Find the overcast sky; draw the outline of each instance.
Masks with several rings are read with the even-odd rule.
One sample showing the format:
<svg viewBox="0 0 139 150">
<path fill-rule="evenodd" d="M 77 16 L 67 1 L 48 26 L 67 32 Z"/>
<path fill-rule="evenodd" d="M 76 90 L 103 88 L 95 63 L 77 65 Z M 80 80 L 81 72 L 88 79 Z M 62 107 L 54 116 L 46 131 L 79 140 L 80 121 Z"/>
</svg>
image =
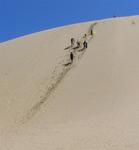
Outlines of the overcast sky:
<svg viewBox="0 0 139 150">
<path fill-rule="evenodd" d="M 98 19 L 109 18 L 113 16 L 113 15 L 120 16 L 138 15 L 139 13 L 139 0 L 0 0 L 0 20 L 1 18 L 0 25 L 0 42 L 9 40 L 17 37 L 35 32 L 44 30 L 60 26 L 81 22 L 94 20 Z"/>
</svg>

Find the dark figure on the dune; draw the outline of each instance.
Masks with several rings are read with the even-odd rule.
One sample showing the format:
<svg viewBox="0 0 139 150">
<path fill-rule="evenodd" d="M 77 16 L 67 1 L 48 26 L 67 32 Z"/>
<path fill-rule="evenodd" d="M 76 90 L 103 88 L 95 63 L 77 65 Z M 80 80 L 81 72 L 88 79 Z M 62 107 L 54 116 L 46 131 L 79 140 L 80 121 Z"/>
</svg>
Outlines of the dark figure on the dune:
<svg viewBox="0 0 139 150">
<path fill-rule="evenodd" d="M 75 42 L 75 39 L 73 38 L 71 38 L 71 46 L 73 46 Z"/>
<path fill-rule="evenodd" d="M 83 43 L 84 48 L 87 48 L 88 46 L 87 42 L 85 40 Z"/>
<path fill-rule="evenodd" d="M 81 45 L 80 41 L 77 41 L 77 46 L 79 49 Z"/>
<path fill-rule="evenodd" d="M 73 52 L 70 52 L 70 62 L 69 62 L 63 65 L 67 66 L 71 65 L 73 62 L 74 57 Z"/>
<path fill-rule="evenodd" d="M 74 58 L 72 51 L 70 54 L 71 64 L 73 62 L 73 58 Z"/>
<path fill-rule="evenodd" d="M 93 32 L 92 28 L 90 32 L 91 36 L 93 36 Z"/>
<path fill-rule="evenodd" d="M 86 39 L 87 38 L 87 34 L 84 34 L 83 38 Z"/>
</svg>

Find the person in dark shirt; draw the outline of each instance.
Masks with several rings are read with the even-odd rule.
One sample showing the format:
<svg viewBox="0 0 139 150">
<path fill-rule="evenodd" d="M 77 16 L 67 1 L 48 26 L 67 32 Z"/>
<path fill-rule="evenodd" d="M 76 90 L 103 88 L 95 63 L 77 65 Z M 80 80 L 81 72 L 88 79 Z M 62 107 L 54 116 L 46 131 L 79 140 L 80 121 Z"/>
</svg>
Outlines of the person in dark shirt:
<svg viewBox="0 0 139 150">
<path fill-rule="evenodd" d="M 71 51 L 70 56 L 71 63 L 73 63 L 74 56 L 72 52 Z"/>
<path fill-rule="evenodd" d="M 71 38 L 71 46 L 73 46 L 75 42 L 75 39 L 73 38 Z"/>
<path fill-rule="evenodd" d="M 88 46 L 87 42 L 85 40 L 83 43 L 84 48 L 86 49 Z"/>
</svg>

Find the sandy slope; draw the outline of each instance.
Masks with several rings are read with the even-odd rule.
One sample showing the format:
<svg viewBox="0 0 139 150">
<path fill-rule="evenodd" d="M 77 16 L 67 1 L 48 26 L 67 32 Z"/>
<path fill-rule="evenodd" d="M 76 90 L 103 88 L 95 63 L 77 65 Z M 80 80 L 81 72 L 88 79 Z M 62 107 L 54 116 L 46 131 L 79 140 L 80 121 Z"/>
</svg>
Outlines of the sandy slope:
<svg viewBox="0 0 139 150">
<path fill-rule="evenodd" d="M 89 41 L 88 50 L 75 53 L 75 61 L 72 66 L 64 67 L 63 64 L 69 61 L 69 51 L 64 50 L 70 43 L 70 38 L 74 37 L 79 40 L 89 29 L 91 22 L 69 26 L 43 32 L 37 33 L 14 40 L 0 44 L 0 122 L 0 149 L 5 150 L 68 150 L 118 150 L 138 150 L 139 146 L 139 96 L 138 92 L 139 86 L 139 48 L 138 44 L 139 34 L 138 26 L 139 22 L 139 16 L 134 17 L 120 18 L 99 21 L 95 27 L 94 31 L 96 32 L 95 37 Z"/>
</svg>

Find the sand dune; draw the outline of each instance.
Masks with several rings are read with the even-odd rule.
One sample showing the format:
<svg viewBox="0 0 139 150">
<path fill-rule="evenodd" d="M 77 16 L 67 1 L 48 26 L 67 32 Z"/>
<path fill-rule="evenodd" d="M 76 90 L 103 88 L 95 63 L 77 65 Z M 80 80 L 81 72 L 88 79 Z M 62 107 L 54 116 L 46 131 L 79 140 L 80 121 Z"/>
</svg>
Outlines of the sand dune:
<svg viewBox="0 0 139 150">
<path fill-rule="evenodd" d="M 82 47 L 73 51 L 75 58 L 72 64 L 67 66 L 63 65 L 69 62 L 69 54 L 71 50 L 63 50 L 70 45 L 70 38 L 73 37 L 77 40 L 84 41 L 83 35 L 89 32 L 90 28 L 95 22 L 90 22 L 67 26 L 33 34 L 20 38 L 6 42 L 0 44 L 0 105 L 0 149 L 5 150 L 45 150 L 90 150 L 94 149 L 97 150 L 130 150 L 139 148 L 139 100 L 139 96 L 138 92 L 139 86 L 139 48 L 138 44 L 139 34 L 138 26 L 139 22 L 139 16 L 131 17 L 117 18 L 97 21 L 94 27 L 94 37 L 87 36 L 88 48 L 83 50 Z"/>
</svg>

